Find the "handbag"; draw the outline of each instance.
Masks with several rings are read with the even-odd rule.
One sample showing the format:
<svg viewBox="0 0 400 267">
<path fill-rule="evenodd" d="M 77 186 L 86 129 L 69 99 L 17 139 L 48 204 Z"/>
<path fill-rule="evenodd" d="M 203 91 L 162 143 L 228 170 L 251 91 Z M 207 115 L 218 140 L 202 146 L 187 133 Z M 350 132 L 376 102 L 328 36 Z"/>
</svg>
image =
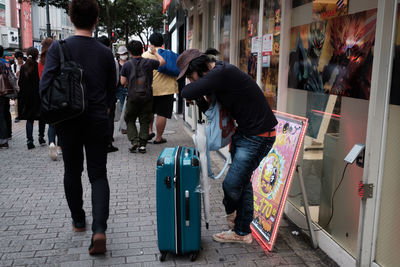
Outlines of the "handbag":
<svg viewBox="0 0 400 267">
<path fill-rule="evenodd" d="M 235 131 L 235 123 L 229 112 L 225 110 L 217 100 L 215 96 L 212 96 L 211 104 L 209 108 L 205 113 L 207 120 L 206 132 L 207 140 L 207 146 L 210 151 L 215 151 L 220 149 L 230 144 L 233 135 Z"/>
<path fill-rule="evenodd" d="M 209 108 L 205 113 L 207 120 L 206 131 L 207 147 L 206 154 L 207 156 L 208 174 L 209 177 L 215 179 L 219 179 L 225 171 L 229 164 L 231 157 L 229 156 L 226 160 L 225 164 L 223 168 L 217 176 L 214 176 L 213 171 L 212 173 L 209 151 L 215 151 L 220 149 L 230 144 L 232 136 L 235 132 L 235 123 L 228 111 L 224 109 L 221 105 L 216 99 L 215 95 L 212 95 L 211 100 L 211 104 Z"/>
<path fill-rule="evenodd" d="M 7 67 L 0 63 L 1 70 L 0 79 L 0 96 L 1 96 L 14 99 L 16 98 L 18 94 L 18 90 L 17 79 L 13 73 L 12 73 L 11 69 Z"/>
<path fill-rule="evenodd" d="M 85 84 L 83 81 L 83 69 L 76 62 L 69 60 L 64 55 L 65 41 L 61 41 L 58 43 L 60 58 L 60 70 L 48 88 L 44 89 L 41 100 L 41 116 L 46 123 L 55 124 L 71 119 L 83 114 L 87 105 L 87 100 L 85 96 Z"/>
</svg>

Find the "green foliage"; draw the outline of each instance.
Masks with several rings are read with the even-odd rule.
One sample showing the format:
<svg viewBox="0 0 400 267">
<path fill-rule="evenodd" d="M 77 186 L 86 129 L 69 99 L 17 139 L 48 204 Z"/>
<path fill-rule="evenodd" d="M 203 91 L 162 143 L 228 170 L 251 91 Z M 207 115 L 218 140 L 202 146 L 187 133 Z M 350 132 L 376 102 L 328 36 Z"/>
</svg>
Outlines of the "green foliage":
<svg viewBox="0 0 400 267">
<path fill-rule="evenodd" d="M 98 25 L 100 29 L 107 32 L 110 39 L 113 31 L 116 33 L 116 38 L 120 39 L 124 39 L 127 43 L 129 36 L 134 35 L 139 37 L 145 46 L 144 36 L 147 40 L 151 32 L 162 28 L 165 17 L 162 12 L 162 0 L 98 0 L 100 8 L 99 24 Z M 69 0 L 48 0 L 50 5 L 65 9 L 67 13 L 68 11 Z M 25 1 L 38 3 L 39 6 L 45 6 L 46 2 L 45 0 L 22 0 Z"/>
</svg>

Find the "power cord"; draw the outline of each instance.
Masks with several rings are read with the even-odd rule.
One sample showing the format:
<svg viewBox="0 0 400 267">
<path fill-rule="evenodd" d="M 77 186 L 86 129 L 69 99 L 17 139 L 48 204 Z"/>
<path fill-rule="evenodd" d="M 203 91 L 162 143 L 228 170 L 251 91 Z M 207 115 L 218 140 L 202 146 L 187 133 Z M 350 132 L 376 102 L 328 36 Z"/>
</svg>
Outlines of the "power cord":
<svg viewBox="0 0 400 267">
<path fill-rule="evenodd" d="M 350 163 L 346 163 L 346 164 L 343 171 L 342 176 L 342 177 L 333 194 L 331 200 L 331 212 L 329 220 L 325 227 L 328 227 L 333 217 L 334 211 L 334 198 L 336 193 L 344 179 L 345 172 L 347 167 L 349 164 Z"/>
</svg>

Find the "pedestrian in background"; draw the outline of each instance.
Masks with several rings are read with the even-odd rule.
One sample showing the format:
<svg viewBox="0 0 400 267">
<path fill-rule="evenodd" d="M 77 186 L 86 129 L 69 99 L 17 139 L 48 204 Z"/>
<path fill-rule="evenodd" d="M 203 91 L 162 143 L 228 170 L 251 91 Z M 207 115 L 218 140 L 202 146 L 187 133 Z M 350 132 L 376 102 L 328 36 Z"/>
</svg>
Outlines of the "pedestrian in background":
<svg viewBox="0 0 400 267">
<path fill-rule="evenodd" d="M 16 51 L 14 54 L 15 61 L 13 65 L 12 64 L 11 69 L 16 77 L 19 79 L 20 71 L 21 68 L 24 63 L 24 59 L 23 61 L 24 56 L 22 52 L 20 51 Z M 14 99 L 14 113 L 15 115 L 14 122 L 17 123 L 20 121 L 18 115 L 18 99 Z"/>
<path fill-rule="evenodd" d="M 152 108 L 153 113 L 149 129 L 149 139 L 155 137 L 154 144 L 160 144 L 168 142 L 163 136 L 167 121 L 167 119 L 171 119 L 172 115 L 174 99 L 174 94 L 178 92 L 178 85 L 175 77 L 154 70 L 153 73 L 153 110 Z M 154 33 L 149 37 L 150 44 L 154 46 L 157 51 L 162 47 L 164 42 L 163 37 L 161 33 Z M 147 58 L 157 60 L 157 57 L 150 51 L 146 51 L 143 55 L 144 58 Z M 156 135 L 153 131 L 153 127 L 154 115 L 157 115 L 156 120 Z"/>
<path fill-rule="evenodd" d="M 9 116 L 11 116 L 11 114 L 9 114 L 10 104 L 9 105 L 10 99 L 2 94 L 4 94 L 8 93 L 5 91 L 1 91 L 0 96 L 0 148 L 5 148 L 5 149 L 9 148 L 8 141 L 11 136 L 10 137 L 10 132 L 9 128 L 11 123 Z M 0 74 L 7 73 L 5 72 L 11 71 L 8 61 L 3 58 L 4 50 L 2 46 L 0 44 Z M 0 88 L 0 89 L 4 90 L 7 88 Z"/>
<path fill-rule="evenodd" d="M 19 103 L 18 108 L 19 108 L 18 112 L 20 120 L 26 120 L 26 125 L 27 147 L 29 149 L 35 148 L 33 137 L 33 131 L 34 121 L 37 120 L 39 121 L 39 136 L 38 141 L 41 146 L 46 145 L 46 142 L 44 138 L 45 127 L 45 123 L 40 120 L 40 108 L 41 102 L 39 94 L 39 76 L 37 59 L 39 54 L 37 49 L 31 46 L 27 51 L 27 60 L 25 64 L 21 67 L 18 83 L 20 90 L 18 95 Z"/>
<path fill-rule="evenodd" d="M 110 108 L 109 117 L 109 142 L 107 148 L 107 152 L 109 153 L 118 151 L 118 147 L 113 146 L 114 137 L 113 139 L 114 129 L 114 122 L 116 103 L 116 96 L 114 96 L 113 104 Z M 104 45 L 111 50 L 111 43 L 109 38 L 105 36 L 98 37 L 98 41 Z M 116 66 L 117 68 L 117 62 L 114 62 L 116 71 L 117 71 Z M 117 72 L 116 75 L 116 81 L 119 77 L 119 75 Z"/>
<path fill-rule="evenodd" d="M 109 140 L 109 113 L 115 99 L 116 89 L 116 80 L 114 58 L 111 51 L 92 37 L 94 28 L 98 21 L 99 9 L 97 0 L 71 0 L 69 7 L 69 15 L 75 29 L 75 35 L 66 39 L 63 45 L 71 60 L 83 67 L 83 82 L 85 86 L 85 96 L 87 100 L 87 105 L 83 114 L 75 118 L 56 124 L 56 131 L 60 139 L 63 153 L 64 169 L 64 185 L 67 202 L 71 213 L 73 230 L 77 232 L 86 231 L 86 216 L 83 207 L 83 191 L 81 178 L 83 170 L 84 158 L 84 150 L 86 155 L 87 171 L 91 185 L 92 215 L 93 219 L 92 226 L 92 236 L 89 248 L 89 255 L 106 253 L 106 238 L 107 222 L 109 215 L 109 209 L 110 191 L 107 176 L 107 147 Z M 59 42 L 54 42 L 47 53 L 45 67 L 40 84 L 41 93 L 47 90 L 60 69 Z"/>
<path fill-rule="evenodd" d="M 143 46 L 141 42 L 133 40 L 129 43 L 127 48 L 133 58 L 123 66 L 121 72 L 121 84 L 128 87 L 128 98 L 126 106 L 125 119 L 127 124 L 128 138 L 132 145 L 133 146 L 129 149 L 131 153 L 135 153 L 136 149 L 140 153 L 146 153 L 146 149 L 149 133 L 148 131 L 151 118 L 153 103 L 152 87 L 153 77 L 153 70 L 157 70 L 159 66 L 165 65 L 165 60 L 160 56 L 154 46 L 150 46 L 152 53 L 156 56 L 158 60 L 155 60 L 142 58 Z M 136 95 L 135 90 L 139 87 L 144 90 L 146 95 L 146 99 L 134 99 L 132 95 Z M 138 133 L 136 122 L 137 118 L 139 118 L 140 128 Z"/>
<path fill-rule="evenodd" d="M 120 46 L 118 49 L 117 54 L 118 60 L 119 74 L 119 78 L 120 76 L 122 67 L 129 59 L 129 54 L 127 48 L 124 46 Z M 128 94 L 127 88 L 121 85 L 120 79 L 119 79 L 117 87 L 117 99 L 121 100 L 120 101 L 121 111 L 124 104 L 126 98 Z"/>
<path fill-rule="evenodd" d="M 49 156 L 53 161 L 57 160 L 57 155 L 61 155 L 62 151 L 59 138 L 57 136 L 57 147 L 56 144 L 56 135 L 55 126 L 51 124 L 49 124 L 48 129 L 48 136 L 49 152 Z M 41 49 L 40 57 L 38 65 L 39 74 L 39 78 L 41 79 L 45 64 L 46 60 L 46 57 L 48 50 L 53 42 L 53 40 L 50 36 L 41 41 L 42 46 Z"/>
</svg>

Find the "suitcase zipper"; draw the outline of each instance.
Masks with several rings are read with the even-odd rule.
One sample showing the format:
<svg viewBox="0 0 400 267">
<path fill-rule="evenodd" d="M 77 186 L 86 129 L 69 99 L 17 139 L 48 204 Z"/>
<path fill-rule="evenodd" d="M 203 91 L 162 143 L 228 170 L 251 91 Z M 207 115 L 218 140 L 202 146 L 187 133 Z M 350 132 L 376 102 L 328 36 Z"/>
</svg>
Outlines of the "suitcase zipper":
<svg viewBox="0 0 400 267">
<path fill-rule="evenodd" d="M 181 146 L 178 146 L 177 151 L 175 157 L 175 164 L 174 185 L 174 191 L 175 199 L 174 197 L 175 211 L 175 246 L 176 254 L 181 254 L 181 231 L 180 226 L 181 222 L 180 193 L 180 163 L 182 148 Z"/>
</svg>

